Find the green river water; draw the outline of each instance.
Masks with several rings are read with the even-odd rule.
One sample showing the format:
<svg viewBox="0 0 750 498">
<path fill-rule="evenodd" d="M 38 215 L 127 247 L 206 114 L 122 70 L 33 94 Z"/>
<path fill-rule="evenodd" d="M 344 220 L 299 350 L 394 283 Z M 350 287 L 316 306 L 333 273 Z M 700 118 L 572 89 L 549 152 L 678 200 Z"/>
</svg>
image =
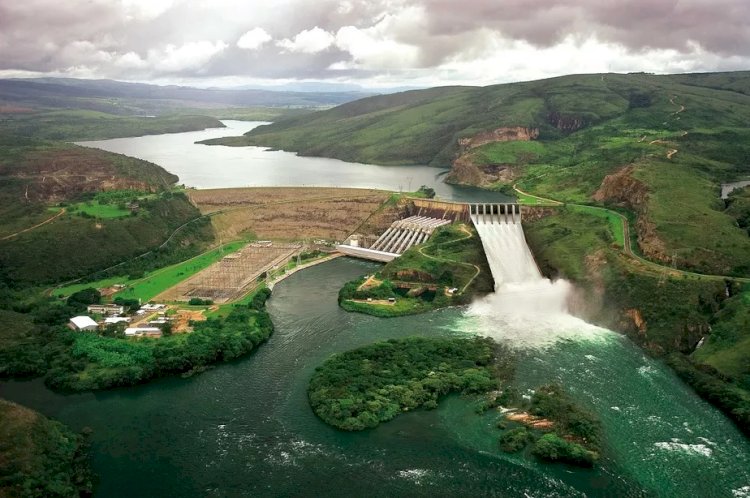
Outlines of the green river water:
<svg viewBox="0 0 750 498">
<path fill-rule="evenodd" d="M 315 367 L 331 354 L 386 338 L 463 334 L 474 326 L 463 309 L 450 309 L 419 316 L 385 319 L 347 313 L 337 308 L 336 295 L 343 282 L 372 270 L 375 265 L 342 258 L 295 274 L 275 287 L 269 307 L 277 332 L 253 355 L 189 379 L 169 378 L 138 387 L 98 393 L 63 396 L 48 391 L 39 380 L 0 384 L 3 396 L 57 418 L 77 430 L 91 426 L 94 470 L 100 475 L 99 497 L 241 496 L 669 496 L 750 497 L 750 444 L 724 416 L 697 397 L 662 364 L 646 357 L 624 337 L 603 330 L 570 335 L 545 347 L 519 350 L 518 384 L 524 388 L 556 380 L 600 415 L 605 427 L 606 443 L 602 463 L 593 471 L 543 464 L 520 455 L 507 456 L 497 450 L 496 412 L 480 416 L 459 396 L 448 397 L 435 411 L 420 411 L 400 416 L 374 430 L 358 433 L 343 433 L 324 424 L 313 415 L 306 400 L 306 385 Z"/>
</svg>

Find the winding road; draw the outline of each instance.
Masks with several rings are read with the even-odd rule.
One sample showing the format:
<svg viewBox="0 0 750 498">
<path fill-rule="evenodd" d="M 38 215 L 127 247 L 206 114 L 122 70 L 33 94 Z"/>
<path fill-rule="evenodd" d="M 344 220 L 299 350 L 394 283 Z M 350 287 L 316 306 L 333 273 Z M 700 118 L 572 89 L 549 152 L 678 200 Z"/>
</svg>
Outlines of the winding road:
<svg viewBox="0 0 750 498">
<path fill-rule="evenodd" d="M 621 254 L 629 258 L 633 269 L 643 272 L 643 271 L 650 270 L 662 275 L 693 277 L 708 280 L 732 280 L 743 282 L 750 283 L 750 278 L 724 275 L 704 274 L 674 268 L 657 263 L 646 259 L 633 251 L 630 234 L 629 221 L 625 216 L 618 212 L 603 207 L 583 205 L 570 203 L 564 203 L 553 199 L 545 198 L 523 192 L 514 185 L 514 190 L 520 194 L 526 196 L 530 196 L 545 202 L 549 205 L 566 206 L 579 206 L 588 209 L 595 209 L 604 211 L 617 216 L 621 219 L 623 230 L 623 246 Z"/>
<path fill-rule="evenodd" d="M 0 238 L 0 241 L 7 240 L 23 233 L 25 233 L 40 227 L 49 223 L 53 221 L 61 216 L 66 213 L 66 208 L 62 208 L 59 212 L 54 215 L 46 220 L 33 226 L 6 236 Z"/>
</svg>

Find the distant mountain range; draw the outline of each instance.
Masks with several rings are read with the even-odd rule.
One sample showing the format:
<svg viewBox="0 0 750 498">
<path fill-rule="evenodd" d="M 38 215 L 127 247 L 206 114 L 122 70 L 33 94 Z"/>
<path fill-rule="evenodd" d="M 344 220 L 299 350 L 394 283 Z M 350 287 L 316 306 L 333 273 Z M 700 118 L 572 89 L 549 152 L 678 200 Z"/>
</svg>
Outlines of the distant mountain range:
<svg viewBox="0 0 750 498">
<path fill-rule="evenodd" d="M 328 93 L 333 92 L 356 93 L 360 93 L 372 95 L 379 94 L 390 94 L 413 90 L 423 89 L 425 87 L 413 86 L 404 86 L 379 88 L 365 87 L 355 84 L 320 82 L 296 82 L 280 85 L 245 85 L 234 87 L 234 89 L 257 89 L 274 91 Z"/>
<path fill-rule="evenodd" d="M 255 107 L 331 107 L 372 95 L 374 92 L 334 87 L 300 84 L 304 90 L 294 90 L 295 86 L 291 85 L 277 89 L 253 88 L 198 88 L 183 86 L 164 86 L 108 80 L 95 80 L 64 78 L 34 78 L 30 79 L 0 79 L 0 105 L 22 105 L 34 108 L 64 108 L 89 109 L 118 114 L 161 113 L 178 108 Z"/>
</svg>

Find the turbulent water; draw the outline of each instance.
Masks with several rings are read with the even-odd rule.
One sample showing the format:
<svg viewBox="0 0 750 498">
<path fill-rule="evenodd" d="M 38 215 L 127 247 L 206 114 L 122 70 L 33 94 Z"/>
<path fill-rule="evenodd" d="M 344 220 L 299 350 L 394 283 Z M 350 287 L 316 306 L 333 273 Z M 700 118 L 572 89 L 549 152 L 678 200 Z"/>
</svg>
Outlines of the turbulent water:
<svg viewBox="0 0 750 498">
<path fill-rule="evenodd" d="M 473 303 L 466 315 L 474 319 L 466 323 L 465 327 L 476 328 L 483 334 L 501 340 L 514 347 L 553 343 L 563 337 L 586 336 L 592 338 L 608 333 L 603 329 L 592 326 L 568 313 L 567 303 L 571 286 L 569 282 L 561 279 L 553 282 L 543 277 L 526 242 L 521 223 L 507 222 L 494 216 L 486 221 L 475 215 L 475 226 L 480 236 L 495 283 L 495 293 Z"/>
<path fill-rule="evenodd" d="M 0 395 L 57 418 L 77 430 L 91 427 L 93 466 L 100 478 L 99 497 L 268 496 L 375 496 L 642 497 L 750 497 L 750 444 L 724 415 L 696 396 L 664 364 L 647 357 L 625 337 L 588 324 L 568 314 L 566 306 L 570 285 L 562 280 L 551 282 L 541 276 L 526 244 L 520 224 L 477 224 L 496 283 L 496 292 L 466 308 L 454 308 L 416 316 L 385 319 L 343 312 L 337 305 L 338 290 L 347 281 L 377 269 L 374 264 L 343 258 L 297 273 L 276 286 L 268 307 L 276 329 L 270 340 L 250 356 L 188 379 L 175 377 L 132 388 L 65 396 L 48 391 L 40 380 L 0 383 Z M 527 456 L 504 454 L 498 447 L 497 413 L 476 414 L 470 402 L 457 396 L 447 397 L 436 410 L 407 413 L 373 430 L 356 433 L 339 432 L 317 419 L 308 405 L 306 390 L 312 371 L 330 355 L 381 340 L 411 336 L 458 336 L 469 334 L 483 334 L 517 347 L 517 387 L 525 391 L 545 383 L 558 382 L 601 418 L 605 436 L 601 462 L 593 469 L 577 469 L 541 463 Z"/>
<path fill-rule="evenodd" d="M 502 454 L 498 447 L 497 414 L 475 415 L 472 405 L 459 397 L 448 397 L 437 410 L 411 412 L 368 432 L 348 433 L 335 430 L 318 420 L 307 405 L 306 387 L 315 367 L 330 355 L 384 339 L 411 336 L 451 336 L 484 330 L 475 320 L 476 308 L 450 309 L 417 316 L 386 319 L 347 313 L 337 306 L 337 290 L 349 279 L 374 271 L 374 265 L 343 258 L 295 274 L 276 286 L 268 307 L 276 328 L 274 335 L 252 355 L 188 379 L 170 378 L 134 388 L 66 396 L 49 392 L 39 380 L 0 384 L 0 395 L 39 410 L 77 429 L 92 427 L 93 469 L 100 475 L 99 497 L 270 496 L 525 496 L 541 497 L 740 496 L 750 484 L 750 445 L 723 415 L 697 397 L 662 364 L 646 357 L 624 337 L 603 330 L 593 340 L 591 334 L 572 335 L 547 347 L 519 349 L 518 379 L 521 390 L 557 380 L 579 400 L 597 412 L 604 425 L 606 440 L 601 465 L 590 470 L 543 464 L 522 456 Z M 503 324 L 489 324 L 499 337 Z"/>
</svg>

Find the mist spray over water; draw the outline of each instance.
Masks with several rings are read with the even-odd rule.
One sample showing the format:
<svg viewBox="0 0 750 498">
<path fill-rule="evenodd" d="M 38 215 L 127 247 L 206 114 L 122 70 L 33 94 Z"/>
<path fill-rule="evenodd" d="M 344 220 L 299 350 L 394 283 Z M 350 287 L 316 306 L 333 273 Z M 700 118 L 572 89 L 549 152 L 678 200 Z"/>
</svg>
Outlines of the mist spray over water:
<svg viewBox="0 0 750 498">
<path fill-rule="evenodd" d="M 569 314 L 567 304 L 572 287 L 568 281 L 562 279 L 553 281 L 543 277 L 526 242 L 521 223 L 513 221 L 512 217 L 505 215 L 480 216 L 474 215 L 474 224 L 480 236 L 495 283 L 495 293 L 474 302 L 466 313 L 469 318 L 467 326 L 484 335 L 521 347 L 548 345 L 560 339 L 579 337 L 592 338 L 605 336 L 609 331 L 589 324 Z"/>
</svg>

